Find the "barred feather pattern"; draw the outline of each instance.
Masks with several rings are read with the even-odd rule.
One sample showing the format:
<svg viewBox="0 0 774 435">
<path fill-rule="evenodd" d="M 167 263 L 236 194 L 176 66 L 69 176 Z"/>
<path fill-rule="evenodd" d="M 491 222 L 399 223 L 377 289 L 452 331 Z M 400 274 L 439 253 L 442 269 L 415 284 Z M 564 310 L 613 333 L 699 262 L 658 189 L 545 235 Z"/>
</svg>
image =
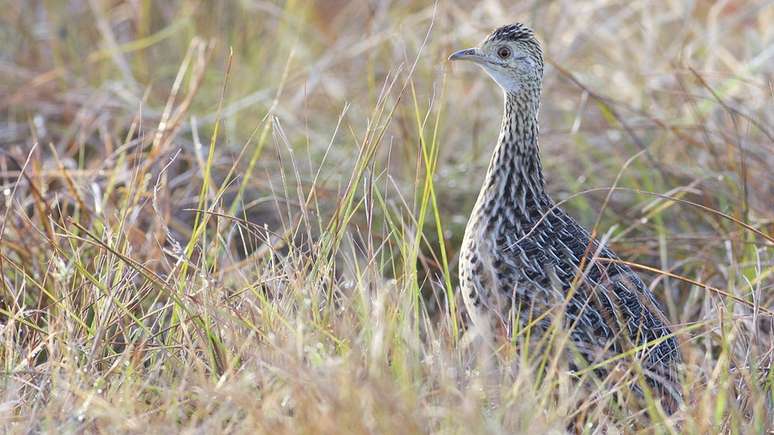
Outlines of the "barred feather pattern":
<svg viewBox="0 0 774 435">
<path fill-rule="evenodd" d="M 660 305 L 642 280 L 627 266 L 618 262 L 615 253 L 595 240 L 571 217 L 554 203 L 546 193 L 538 149 L 538 118 L 541 82 L 537 81 L 516 94 L 506 93 L 501 133 L 493 153 L 486 176 L 466 229 L 460 257 L 460 283 L 465 304 L 475 325 L 491 329 L 493 320 L 512 332 L 512 319 L 518 319 L 522 327 L 552 309 L 562 307 L 564 323 L 574 347 L 589 364 L 604 361 L 614 355 L 636 348 L 648 385 L 659 395 L 666 411 L 673 412 L 682 399 L 676 370 L 681 358 L 677 341 L 672 335 Z M 550 315 L 532 325 L 537 336 L 550 325 Z"/>
</svg>

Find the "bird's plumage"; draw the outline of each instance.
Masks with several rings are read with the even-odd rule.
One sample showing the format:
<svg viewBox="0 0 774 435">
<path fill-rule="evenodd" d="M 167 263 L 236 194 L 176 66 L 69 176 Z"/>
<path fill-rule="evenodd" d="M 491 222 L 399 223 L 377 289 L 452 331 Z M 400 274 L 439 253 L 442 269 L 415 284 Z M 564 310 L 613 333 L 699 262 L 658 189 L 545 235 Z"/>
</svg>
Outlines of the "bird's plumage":
<svg viewBox="0 0 774 435">
<path fill-rule="evenodd" d="M 474 59 L 504 88 L 505 100 L 502 128 L 481 190 L 467 226 L 460 256 L 460 283 L 466 306 L 477 328 L 491 328 L 493 319 L 510 330 L 512 319 L 519 318 L 521 326 L 552 309 L 562 308 L 564 324 L 576 350 L 589 362 L 601 362 L 616 354 L 635 349 L 649 385 L 657 392 L 670 412 L 680 400 L 677 366 L 680 361 L 678 344 L 655 297 L 641 279 L 608 248 L 592 238 L 575 220 L 555 204 L 546 192 L 538 149 L 538 117 L 543 66 L 541 49 L 531 30 L 519 23 L 496 29 L 473 53 L 481 58 Z M 547 315 L 533 327 L 538 331 L 547 329 L 551 318 Z"/>
</svg>

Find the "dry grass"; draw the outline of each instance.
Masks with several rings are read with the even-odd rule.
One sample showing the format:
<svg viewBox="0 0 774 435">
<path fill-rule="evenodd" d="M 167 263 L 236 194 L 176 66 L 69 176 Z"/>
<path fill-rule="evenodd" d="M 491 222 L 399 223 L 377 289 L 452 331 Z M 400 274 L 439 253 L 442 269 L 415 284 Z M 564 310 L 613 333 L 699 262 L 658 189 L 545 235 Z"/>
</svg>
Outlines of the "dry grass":
<svg viewBox="0 0 774 435">
<path fill-rule="evenodd" d="M 615 432 L 762 433 L 772 428 L 771 402 L 774 291 L 774 116 L 771 79 L 774 72 L 774 5 L 769 1 L 501 1 L 424 3 L 417 1 L 233 1 L 7 0 L 0 4 L 0 194 L 0 426 L 5 433 L 54 432 L 470 433 Z M 558 361 L 561 340 L 539 352 L 508 342 L 495 352 L 469 342 L 463 310 L 454 296 L 457 248 L 500 122 L 501 100 L 495 85 L 472 66 L 451 70 L 445 60 L 451 50 L 476 44 L 492 27 L 516 20 L 531 24 L 543 40 L 548 60 L 541 125 L 542 155 L 551 193 L 588 228 L 601 216 L 598 229 L 623 259 L 635 263 L 666 307 L 683 344 L 686 405 L 669 418 L 653 403 L 640 412 L 622 386 L 607 378 L 577 382 Z M 601 206 L 620 171 L 619 189 Z"/>
</svg>

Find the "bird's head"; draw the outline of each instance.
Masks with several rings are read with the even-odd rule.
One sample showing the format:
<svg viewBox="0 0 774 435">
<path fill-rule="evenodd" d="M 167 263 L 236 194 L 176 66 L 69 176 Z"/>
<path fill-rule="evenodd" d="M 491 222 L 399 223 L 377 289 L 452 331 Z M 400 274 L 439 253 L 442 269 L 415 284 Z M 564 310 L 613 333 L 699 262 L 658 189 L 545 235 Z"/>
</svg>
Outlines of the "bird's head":
<svg viewBox="0 0 774 435">
<path fill-rule="evenodd" d="M 465 60 L 477 63 L 509 94 L 519 94 L 528 90 L 539 90 L 543 74 L 543 63 L 542 50 L 531 29 L 519 23 L 502 26 L 490 34 L 478 47 L 457 51 L 450 56 L 448 60 Z"/>
</svg>

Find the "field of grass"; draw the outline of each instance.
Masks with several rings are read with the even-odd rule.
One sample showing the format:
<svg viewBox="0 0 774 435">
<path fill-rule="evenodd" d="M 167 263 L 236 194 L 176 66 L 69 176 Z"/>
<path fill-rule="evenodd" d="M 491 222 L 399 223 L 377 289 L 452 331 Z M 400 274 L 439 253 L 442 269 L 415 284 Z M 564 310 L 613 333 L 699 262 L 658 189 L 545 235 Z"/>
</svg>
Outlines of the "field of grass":
<svg viewBox="0 0 774 435">
<path fill-rule="evenodd" d="M 772 430 L 774 323 L 774 2 L 766 0 L 419 1 L 1 0 L 0 13 L 0 430 L 4 433 L 57 432 L 130 433 L 562 433 L 763 433 Z M 475 45 L 493 28 L 514 21 L 528 23 L 542 41 L 547 60 L 541 117 L 541 149 L 549 193 L 588 229 L 595 226 L 621 258 L 632 263 L 665 306 L 682 345 L 685 405 L 670 417 L 651 401 L 638 408 L 625 383 L 569 371 L 561 362 L 562 339 L 536 351 L 503 338 L 495 350 L 471 340 L 457 287 L 457 251 L 499 128 L 502 105 L 498 87 L 473 65 L 450 65 L 445 58 L 454 50 Z"/>
</svg>

